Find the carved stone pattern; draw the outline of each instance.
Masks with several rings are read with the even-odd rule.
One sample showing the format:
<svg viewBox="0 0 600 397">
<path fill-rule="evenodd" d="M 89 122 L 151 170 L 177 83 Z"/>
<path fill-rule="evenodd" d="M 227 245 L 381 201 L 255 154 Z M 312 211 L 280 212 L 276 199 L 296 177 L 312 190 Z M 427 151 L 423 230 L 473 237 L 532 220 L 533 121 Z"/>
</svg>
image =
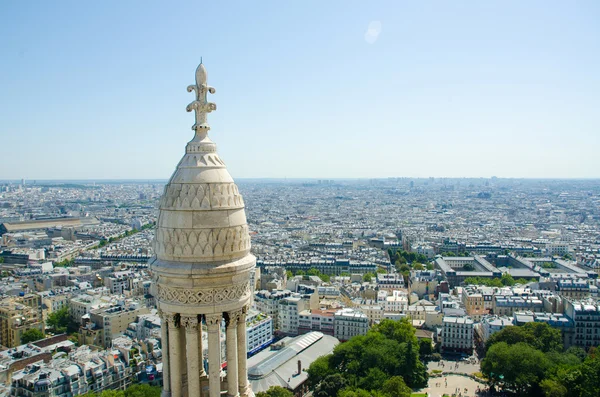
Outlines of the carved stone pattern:
<svg viewBox="0 0 600 397">
<path fill-rule="evenodd" d="M 185 327 L 187 332 L 191 332 L 198 331 L 198 318 L 195 314 L 194 316 L 182 316 L 181 319 L 181 323 L 183 327 Z"/>
<path fill-rule="evenodd" d="M 235 327 L 239 321 L 241 321 L 242 316 L 243 314 L 241 309 L 237 309 L 239 310 L 235 310 L 227 312 L 227 326 Z"/>
<path fill-rule="evenodd" d="M 200 229 L 196 230 L 184 229 L 172 229 L 159 227 L 156 231 L 154 246 L 155 252 L 158 255 L 165 254 L 170 256 L 185 257 L 208 257 L 226 255 L 238 252 L 242 252 L 250 249 L 251 244 L 247 224 L 233 227 L 216 229 Z"/>
<path fill-rule="evenodd" d="M 164 313 L 164 319 L 168 325 L 169 328 L 178 328 L 180 325 L 180 318 L 179 314 L 168 313 Z"/>
<path fill-rule="evenodd" d="M 197 290 L 168 287 L 158 283 L 158 295 L 159 301 L 183 304 L 214 304 L 234 302 L 244 298 L 250 297 L 251 291 L 250 281 L 245 283 L 227 287 Z"/>
<path fill-rule="evenodd" d="M 189 142 L 186 148 L 186 153 L 216 153 L 216 144 L 212 143 L 195 143 Z"/>
<path fill-rule="evenodd" d="M 208 328 L 215 328 L 219 326 L 220 326 L 222 319 L 222 315 L 220 314 L 209 314 L 205 315 L 205 320 Z"/>
<path fill-rule="evenodd" d="M 160 203 L 160 209 L 189 210 L 206 210 L 228 208 L 244 208 L 244 202 L 235 183 L 217 184 L 182 184 L 172 183 L 167 186 Z"/>
<path fill-rule="evenodd" d="M 199 154 L 188 153 L 182 160 L 179 166 L 182 167 L 219 167 L 221 168 L 225 166 L 225 164 L 216 153 L 197 153 Z"/>
</svg>

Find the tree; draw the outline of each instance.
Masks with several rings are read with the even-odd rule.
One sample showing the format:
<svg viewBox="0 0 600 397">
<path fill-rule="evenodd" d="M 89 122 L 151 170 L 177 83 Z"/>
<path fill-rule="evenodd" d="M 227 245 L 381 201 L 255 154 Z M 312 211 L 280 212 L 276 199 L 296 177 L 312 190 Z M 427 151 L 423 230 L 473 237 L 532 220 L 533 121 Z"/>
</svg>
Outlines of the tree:
<svg viewBox="0 0 600 397">
<path fill-rule="evenodd" d="M 402 376 L 406 384 L 412 387 L 424 387 L 427 383 L 427 370 L 425 366 L 419 359 L 419 344 L 415 335 L 415 329 L 408 320 L 404 319 L 400 321 L 383 320 L 368 331 L 366 335 L 357 336 L 342 344 L 336 346 L 332 354 L 316 360 L 308 369 L 309 379 L 309 387 L 315 392 L 328 393 L 328 396 L 336 396 L 332 392 L 332 381 L 338 379 L 331 376 L 340 375 L 344 380 L 346 385 L 353 385 L 344 393 L 362 393 L 357 388 L 365 390 L 373 396 L 378 395 L 384 382 L 394 376 Z M 342 387 L 340 381 L 334 385 L 340 390 L 348 387 Z"/>
<path fill-rule="evenodd" d="M 419 354 L 421 358 L 422 359 L 429 356 L 434 353 L 433 352 L 432 341 L 430 338 L 424 338 L 419 340 Z"/>
<path fill-rule="evenodd" d="M 423 264 L 419 263 L 414 263 L 412 267 L 414 271 L 415 270 L 424 270 L 425 268 L 425 266 Z"/>
<path fill-rule="evenodd" d="M 382 389 L 384 393 L 385 393 L 391 397 L 410 397 L 412 391 L 406 384 L 401 376 L 393 376 L 386 381 L 383 385 Z"/>
<path fill-rule="evenodd" d="M 465 263 L 467 264 L 464 264 L 462 269 L 464 270 L 462 271 L 474 271 L 475 269 L 475 267 L 471 264 L 470 263 Z"/>
<path fill-rule="evenodd" d="M 363 275 L 363 281 L 366 282 L 371 282 L 374 276 L 372 273 L 367 273 Z"/>
<path fill-rule="evenodd" d="M 0 264 L 3 263 L 4 263 L 5 259 L 4 261 L 4 257 L 0 256 Z"/>
<path fill-rule="evenodd" d="M 100 397 L 125 397 L 125 392 L 122 390 L 118 390 L 106 389 L 108 390 L 103 390 L 101 394 L 100 393 Z"/>
<path fill-rule="evenodd" d="M 68 307 L 66 306 L 49 314 L 46 323 L 52 330 L 55 333 L 62 333 L 67 331 L 67 328 L 71 328 L 71 331 L 74 331 L 72 322 L 69 313 Z"/>
<path fill-rule="evenodd" d="M 256 397 L 292 397 L 295 395 L 290 391 L 280 386 L 272 386 L 265 392 L 260 392 L 256 394 Z"/>
<path fill-rule="evenodd" d="M 287 270 L 286 273 L 287 278 L 289 279 L 293 277 L 293 273 L 289 270 Z"/>
<path fill-rule="evenodd" d="M 543 392 L 545 397 L 568 397 L 568 391 L 565 386 L 554 380 L 549 379 L 545 379 L 539 384 Z"/>
<path fill-rule="evenodd" d="M 501 278 L 502 285 L 507 286 L 512 286 L 515 284 L 515 280 L 514 279 L 509 273 L 504 273 Z"/>
<path fill-rule="evenodd" d="M 38 329 L 34 328 L 30 329 L 29 329 L 22 333 L 21 338 L 21 344 L 25 344 L 43 339 L 45 337 L 44 336 L 43 332 Z"/>
<path fill-rule="evenodd" d="M 336 396 L 338 392 L 342 389 L 346 387 L 346 381 L 341 374 L 334 374 L 328 376 L 319 384 L 315 390 L 313 395 L 316 397 L 325 397 Z"/>
<path fill-rule="evenodd" d="M 543 352 L 558 351 L 562 351 L 562 340 L 561 331 L 552 327 L 546 323 L 531 322 L 521 326 L 509 326 L 494 334 L 490 337 L 486 343 L 486 349 L 488 349 L 494 344 L 500 342 L 504 342 L 510 345 L 521 343 L 525 343 Z"/>
<path fill-rule="evenodd" d="M 504 342 L 499 342 L 492 345 L 488 351 L 481 365 L 481 370 L 493 384 L 501 384 L 505 387 L 516 390 L 519 395 L 529 395 L 528 392 L 537 387 L 544 378 L 545 372 L 551 364 L 542 352 L 525 343 L 518 343 L 513 345 L 509 345 Z"/>
<path fill-rule="evenodd" d="M 330 361 L 332 357 L 331 353 L 330 355 L 327 355 L 319 357 L 310 365 L 307 371 L 308 377 L 308 383 L 309 387 L 313 388 L 317 386 L 323 379 L 329 375 L 333 374 L 335 371 L 331 367 Z"/>
<path fill-rule="evenodd" d="M 367 372 L 366 376 L 361 378 L 359 381 L 359 385 L 361 389 L 369 390 L 380 389 L 388 378 L 388 376 L 381 369 L 377 368 L 370 368 Z"/>
</svg>

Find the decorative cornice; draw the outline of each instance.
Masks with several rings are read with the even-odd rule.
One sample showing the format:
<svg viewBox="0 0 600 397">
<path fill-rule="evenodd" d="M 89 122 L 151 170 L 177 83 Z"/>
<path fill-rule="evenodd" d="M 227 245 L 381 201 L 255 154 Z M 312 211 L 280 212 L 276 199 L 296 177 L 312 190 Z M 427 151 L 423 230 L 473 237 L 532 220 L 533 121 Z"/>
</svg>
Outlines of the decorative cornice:
<svg viewBox="0 0 600 397">
<path fill-rule="evenodd" d="M 159 283 L 157 286 L 158 292 L 158 297 L 159 301 L 168 303 L 200 305 L 207 304 L 216 304 L 236 302 L 250 297 L 252 293 L 250 281 L 240 284 L 221 288 L 199 289 L 190 289 L 170 287 Z"/>
</svg>

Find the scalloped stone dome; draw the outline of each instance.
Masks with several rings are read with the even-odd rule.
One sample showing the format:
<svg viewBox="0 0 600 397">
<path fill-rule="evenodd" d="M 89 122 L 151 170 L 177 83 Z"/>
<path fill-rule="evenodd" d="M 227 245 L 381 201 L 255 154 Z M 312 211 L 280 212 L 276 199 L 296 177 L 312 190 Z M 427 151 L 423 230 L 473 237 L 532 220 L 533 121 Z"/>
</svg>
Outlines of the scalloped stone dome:
<svg viewBox="0 0 600 397">
<path fill-rule="evenodd" d="M 194 139 L 187 144 L 186 152 L 166 186 L 159 207 L 159 215 L 154 244 L 155 253 L 158 259 L 167 261 L 188 262 L 220 262 L 244 257 L 250 250 L 250 241 L 243 198 L 221 159 L 216 152 L 216 146 L 205 133 L 197 132 Z"/>
</svg>

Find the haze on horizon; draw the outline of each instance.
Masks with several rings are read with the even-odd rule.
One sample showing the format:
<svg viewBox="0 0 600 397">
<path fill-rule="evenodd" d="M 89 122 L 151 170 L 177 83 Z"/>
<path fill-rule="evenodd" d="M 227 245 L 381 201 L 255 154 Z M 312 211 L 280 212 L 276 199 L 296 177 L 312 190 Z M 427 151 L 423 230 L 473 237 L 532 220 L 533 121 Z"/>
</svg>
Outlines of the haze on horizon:
<svg viewBox="0 0 600 397">
<path fill-rule="evenodd" d="M 600 178 L 600 24 L 600 3 L 590 0 L 573 3 L 556 1 L 422 2 L 382 2 L 374 5 L 358 1 L 308 2 L 285 4 L 273 1 L 203 5 L 190 0 L 171 4 L 156 2 L 95 3 L 79 2 L 4 2 L 0 4 L 0 87 L 0 180 L 115 179 L 167 179 L 183 154 L 185 145 L 192 137 L 193 115 L 184 111 L 193 96 L 185 91 L 202 56 L 208 72 L 208 83 L 218 90 L 211 98 L 218 110 L 210 114 L 211 136 L 234 178 L 504 177 L 525 178 Z"/>
</svg>

